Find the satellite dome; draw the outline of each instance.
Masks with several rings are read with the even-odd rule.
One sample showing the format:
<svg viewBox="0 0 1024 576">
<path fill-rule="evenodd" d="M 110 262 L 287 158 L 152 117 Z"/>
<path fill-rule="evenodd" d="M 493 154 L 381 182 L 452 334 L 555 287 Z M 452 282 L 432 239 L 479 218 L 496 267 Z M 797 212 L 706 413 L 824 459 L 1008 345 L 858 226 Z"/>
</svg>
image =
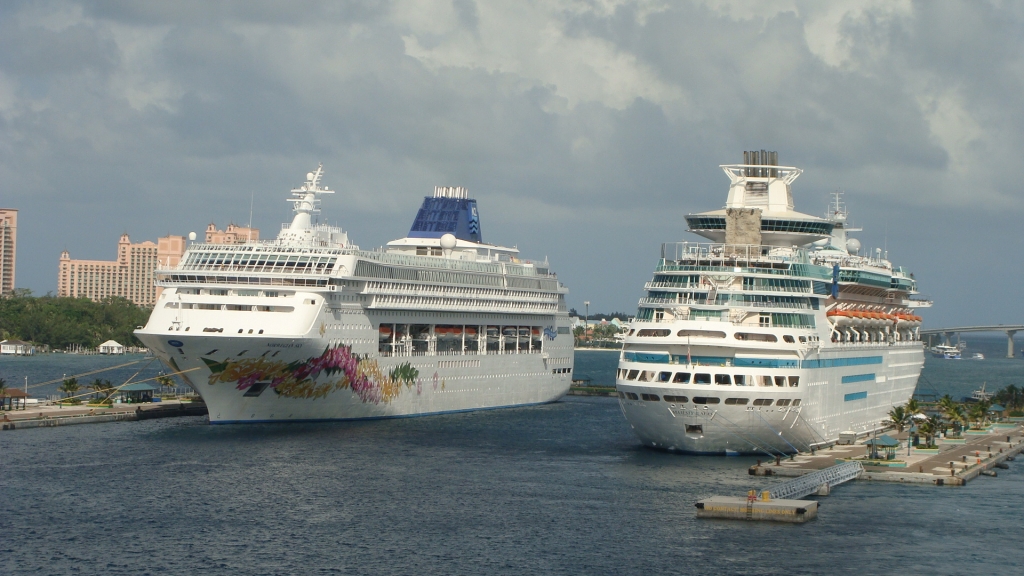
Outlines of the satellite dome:
<svg viewBox="0 0 1024 576">
<path fill-rule="evenodd" d="M 854 238 L 847 239 L 846 247 L 849 253 L 854 254 L 858 254 L 861 248 L 861 244 L 860 241 Z"/>
<path fill-rule="evenodd" d="M 442 249 L 450 251 L 456 246 L 457 242 L 456 238 L 453 234 L 447 233 L 442 235 L 440 239 L 440 245 Z"/>
</svg>

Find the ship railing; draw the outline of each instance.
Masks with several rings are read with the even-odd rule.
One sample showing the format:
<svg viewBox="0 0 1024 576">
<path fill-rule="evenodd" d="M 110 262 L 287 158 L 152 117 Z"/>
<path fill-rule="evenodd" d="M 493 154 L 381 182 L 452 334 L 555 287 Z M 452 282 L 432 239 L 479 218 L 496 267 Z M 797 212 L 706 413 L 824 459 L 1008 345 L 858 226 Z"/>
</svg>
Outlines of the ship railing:
<svg viewBox="0 0 1024 576">
<path fill-rule="evenodd" d="M 452 287 L 451 291 L 425 286 L 421 289 L 401 289 L 377 286 L 369 286 L 375 282 L 368 282 L 368 286 L 360 293 L 374 295 L 416 296 L 442 298 L 462 298 L 476 300 L 497 300 L 549 304 L 558 302 L 558 295 L 554 293 L 528 292 L 511 289 L 497 289 L 492 292 L 477 291 L 472 288 Z"/>
<path fill-rule="evenodd" d="M 639 300 L 639 306 L 683 306 L 688 305 L 721 307 L 771 310 L 769 309 L 813 310 L 809 304 L 803 303 L 773 302 L 749 302 L 726 300 L 728 301 L 714 301 L 710 302 L 706 299 L 666 298 L 656 298 L 646 297 Z"/>
<path fill-rule="evenodd" d="M 808 263 L 807 250 L 796 247 L 786 247 L 762 245 L 688 242 L 670 242 L 661 244 L 661 257 L 666 260 L 673 261 L 719 260 L 731 262 L 804 263 Z"/>
</svg>

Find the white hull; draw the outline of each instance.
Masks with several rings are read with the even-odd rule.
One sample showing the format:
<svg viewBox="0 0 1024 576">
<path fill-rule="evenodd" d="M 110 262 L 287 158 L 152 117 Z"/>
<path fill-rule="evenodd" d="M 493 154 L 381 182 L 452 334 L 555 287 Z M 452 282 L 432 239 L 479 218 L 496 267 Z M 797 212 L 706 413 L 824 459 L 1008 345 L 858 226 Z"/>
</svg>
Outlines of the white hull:
<svg viewBox="0 0 1024 576">
<path fill-rule="evenodd" d="M 362 361 L 375 363 L 380 375 L 387 375 L 400 365 L 407 365 L 418 373 L 407 381 L 382 382 L 371 377 L 372 386 L 357 392 L 341 372 L 310 377 L 305 395 L 318 388 L 325 394 L 318 397 L 303 397 L 291 391 L 280 394 L 263 378 L 263 391 L 253 396 L 261 382 L 246 386 L 246 369 L 255 370 L 298 364 L 322 355 L 329 345 L 328 339 L 314 338 L 303 339 L 191 337 L 173 336 L 182 343 L 183 355 L 166 343 L 167 338 L 139 333 L 139 337 L 171 368 L 182 373 L 207 404 L 211 423 L 240 423 L 371 419 L 413 416 L 539 404 L 557 401 L 569 390 L 572 372 L 554 373 L 541 354 L 507 354 L 370 358 Z M 208 363 L 236 359 L 249 361 L 225 380 Z M 264 367 L 255 367 L 264 351 L 271 351 L 263 357 Z M 216 353 L 204 356 L 202 352 L 214 349 Z M 237 355 L 244 350 L 248 352 L 241 359 Z"/>
<path fill-rule="evenodd" d="M 619 368 L 715 374 L 736 373 L 798 376 L 800 383 L 796 387 L 677 384 L 617 380 L 622 411 L 644 445 L 666 450 L 704 454 L 751 453 L 763 454 L 790 453 L 836 442 L 841 432 L 854 431 L 863 434 L 880 427 L 892 407 L 904 404 L 913 394 L 924 360 L 923 346 L 918 342 L 904 344 L 825 349 L 806 359 L 881 358 L 876 364 L 832 368 L 759 370 L 724 366 L 657 365 L 622 362 Z M 693 398 L 719 398 L 719 404 L 695 404 Z M 771 406 L 753 406 L 758 399 L 773 399 Z M 687 403 L 665 401 L 664 397 L 687 397 Z M 746 404 L 724 404 L 728 399 L 746 399 Z M 658 395 L 658 400 L 643 400 L 642 394 Z M 778 400 L 789 400 L 788 406 L 777 406 Z M 642 399 L 630 400 L 628 392 L 634 393 Z"/>
</svg>

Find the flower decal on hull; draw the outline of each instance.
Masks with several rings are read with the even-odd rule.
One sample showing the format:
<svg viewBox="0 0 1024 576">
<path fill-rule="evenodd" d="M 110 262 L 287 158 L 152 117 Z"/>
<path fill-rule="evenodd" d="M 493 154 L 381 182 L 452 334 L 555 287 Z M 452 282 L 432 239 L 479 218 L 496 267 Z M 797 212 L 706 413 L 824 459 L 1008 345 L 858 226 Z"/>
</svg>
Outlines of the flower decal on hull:
<svg viewBox="0 0 1024 576">
<path fill-rule="evenodd" d="M 420 372 L 407 362 L 395 367 L 386 376 L 376 360 L 353 354 L 350 346 L 340 345 L 333 348 L 328 348 L 319 356 L 289 363 L 259 358 L 238 360 L 226 359 L 220 362 L 205 358 L 201 358 L 210 370 L 209 384 L 234 383 L 239 390 L 246 390 L 258 383 L 267 383 L 280 396 L 291 398 L 314 399 L 322 398 L 335 391 L 348 388 L 365 403 L 389 403 L 400 395 L 404 387 L 411 388 L 417 381 Z"/>
</svg>

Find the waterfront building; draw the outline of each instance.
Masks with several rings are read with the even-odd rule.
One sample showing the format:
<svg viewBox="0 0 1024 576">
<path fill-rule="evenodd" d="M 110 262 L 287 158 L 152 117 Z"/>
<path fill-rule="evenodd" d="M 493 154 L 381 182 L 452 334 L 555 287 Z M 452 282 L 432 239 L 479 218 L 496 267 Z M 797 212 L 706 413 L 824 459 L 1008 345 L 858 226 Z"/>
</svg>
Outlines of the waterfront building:
<svg viewBox="0 0 1024 576">
<path fill-rule="evenodd" d="M 229 224 L 225 230 L 218 230 L 214 223 L 210 223 L 206 229 L 205 238 L 205 242 L 209 244 L 242 244 L 259 240 L 259 229 L 255 228 L 238 226 L 234 224 Z"/>
<path fill-rule="evenodd" d="M 35 353 L 35 347 L 30 343 L 19 340 L 3 340 L 0 344 L 0 354 L 7 355 L 31 355 Z"/>
<path fill-rule="evenodd" d="M 15 289 L 16 244 L 17 228 L 17 218 L 18 210 L 12 209 L 0 209 L 0 295 L 9 294 Z"/>
<path fill-rule="evenodd" d="M 111 297 L 123 297 L 140 306 L 152 307 L 162 290 L 154 282 L 154 271 L 159 267 L 172 267 L 178 265 L 185 248 L 185 237 L 173 235 L 158 239 L 157 244 L 150 241 L 133 244 L 127 234 L 122 234 L 118 242 L 117 259 L 112 261 L 71 259 L 69 252 L 65 249 L 60 256 L 58 280 L 58 297 L 86 297 L 96 301 Z"/>
<path fill-rule="evenodd" d="M 100 354 L 109 355 L 119 355 L 125 353 L 125 347 L 114 340 L 108 340 L 100 345 L 98 349 Z"/>
</svg>

